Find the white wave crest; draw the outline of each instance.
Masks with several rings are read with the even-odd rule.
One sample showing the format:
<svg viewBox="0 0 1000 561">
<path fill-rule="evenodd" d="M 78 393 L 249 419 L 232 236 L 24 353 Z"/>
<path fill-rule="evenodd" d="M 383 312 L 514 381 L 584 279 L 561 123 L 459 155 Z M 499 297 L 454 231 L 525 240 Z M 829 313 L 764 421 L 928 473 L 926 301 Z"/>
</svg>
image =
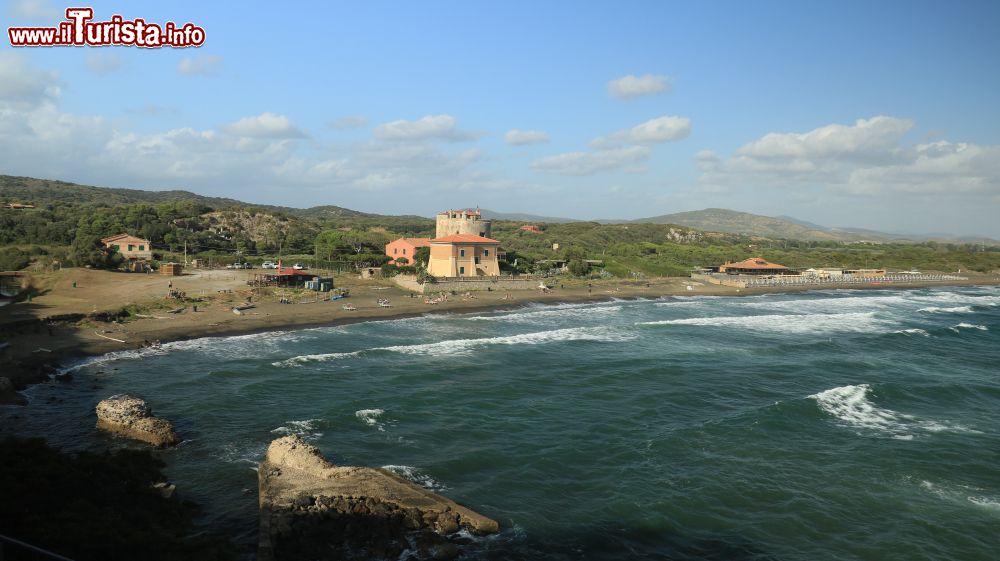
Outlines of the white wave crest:
<svg viewBox="0 0 1000 561">
<path fill-rule="evenodd" d="M 417 468 L 403 465 L 384 465 L 382 468 L 424 487 L 431 490 L 438 491 L 443 491 L 448 489 L 448 488 Z"/>
<path fill-rule="evenodd" d="M 839 296 L 809 299 L 802 298 L 786 300 L 746 301 L 739 304 L 748 308 L 805 313 L 819 313 L 826 312 L 841 313 L 855 311 L 871 310 L 873 308 L 882 308 L 895 307 L 906 303 L 908 299 L 898 295 L 879 296 L 871 295 L 861 296 Z"/>
<path fill-rule="evenodd" d="M 948 328 L 957 333 L 961 329 L 974 329 L 982 331 L 987 331 L 988 327 L 984 325 L 965 323 L 967 322 L 963 322 Z"/>
<path fill-rule="evenodd" d="M 556 342 L 579 341 L 596 341 L 611 342 L 632 340 L 634 336 L 620 333 L 616 333 L 606 328 L 568 328 L 555 330 L 488 338 L 448 340 L 434 343 L 411 345 L 384 347 L 375 350 L 389 351 L 408 354 L 438 356 L 455 355 L 467 353 L 473 349 L 485 346 L 500 345 L 536 345 Z"/>
<path fill-rule="evenodd" d="M 894 331 L 893 333 L 908 335 L 917 335 L 925 337 L 930 337 L 930 333 L 923 329 L 919 328 L 909 328 L 911 329 L 906 329 Z"/>
<path fill-rule="evenodd" d="M 382 409 L 377 408 L 373 409 L 365 409 L 356 411 L 355 416 L 365 424 L 376 428 L 381 432 L 385 432 L 385 428 L 384 423 L 379 422 L 379 418 L 386 412 Z"/>
<path fill-rule="evenodd" d="M 769 315 L 711 317 L 702 317 L 644 322 L 638 325 L 686 325 L 720 327 L 748 329 L 758 331 L 793 333 L 833 332 L 838 331 L 871 332 L 884 322 L 876 318 L 874 312 L 857 313 Z"/>
<path fill-rule="evenodd" d="M 271 433 L 284 436 L 291 435 L 297 435 L 308 441 L 315 440 L 321 437 L 323 433 L 318 431 L 319 425 L 323 419 L 308 419 L 306 420 L 298 420 L 286 421 L 286 424 L 272 430 Z"/>
<path fill-rule="evenodd" d="M 582 316 L 586 317 L 615 315 L 621 311 L 622 306 L 592 306 L 588 308 L 580 306 L 576 307 L 565 307 L 535 311 L 511 313 L 501 315 L 483 316 L 473 316 L 464 318 L 471 321 L 490 321 L 524 323 L 528 322 L 532 323 L 541 320 L 558 320 Z"/>
<path fill-rule="evenodd" d="M 949 422 L 920 420 L 913 416 L 878 407 L 869 400 L 870 385 L 861 384 L 833 388 L 807 397 L 815 400 L 821 409 L 844 423 L 853 427 L 887 434 L 897 439 L 912 440 L 914 431 L 923 431 L 932 433 L 949 432 L 981 433 L 979 431 Z"/>
<path fill-rule="evenodd" d="M 930 306 L 918 309 L 917 312 L 932 313 L 972 313 L 973 311 L 971 306 L 943 307 Z"/>
<path fill-rule="evenodd" d="M 323 362 L 332 360 L 336 360 L 348 358 L 354 358 L 362 356 L 365 351 L 355 351 L 353 352 L 331 353 L 319 354 L 301 355 L 280 361 L 272 362 L 272 366 L 283 367 L 292 367 L 311 362 Z"/>
</svg>

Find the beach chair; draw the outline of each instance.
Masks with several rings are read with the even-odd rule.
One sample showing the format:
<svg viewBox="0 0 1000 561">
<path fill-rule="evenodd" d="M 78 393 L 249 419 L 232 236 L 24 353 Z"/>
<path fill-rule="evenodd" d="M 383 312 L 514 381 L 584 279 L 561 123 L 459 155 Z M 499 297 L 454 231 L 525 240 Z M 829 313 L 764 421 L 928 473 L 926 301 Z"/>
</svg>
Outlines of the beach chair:
<svg viewBox="0 0 1000 561">
<path fill-rule="evenodd" d="M 356 311 L 357 309 L 354 305 L 350 304 L 345 304 L 341 307 L 346 311 Z"/>
</svg>

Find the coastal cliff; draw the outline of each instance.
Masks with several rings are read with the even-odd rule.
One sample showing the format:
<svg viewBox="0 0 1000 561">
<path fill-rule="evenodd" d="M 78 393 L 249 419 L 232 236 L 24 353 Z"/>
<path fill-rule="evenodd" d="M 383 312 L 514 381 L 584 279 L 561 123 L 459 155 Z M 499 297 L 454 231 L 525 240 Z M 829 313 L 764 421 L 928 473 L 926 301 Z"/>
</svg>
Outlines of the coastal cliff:
<svg viewBox="0 0 1000 561">
<path fill-rule="evenodd" d="M 335 466 L 323 458 L 319 450 L 297 436 L 288 436 L 272 441 L 259 468 L 260 536 L 258 559 L 262 561 L 279 561 L 295 559 L 397 559 L 408 550 L 412 557 L 426 559 L 449 559 L 458 555 L 458 546 L 445 537 L 463 528 L 474 534 L 489 534 L 500 530 L 497 522 L 385 470 L 376 468 Z"/>
<path fill-rule="evenodd" d="M 123 436 L 149 443 L 157 447 L 163 447 L 175 445 L 180 442 L 180 438 L 169 421 L 153 416 L 150 408 L 142 399 L 127 395 L 117 395 L 101 401 L 96 407 L 97 421 L 98 428 Z"/>
</svg>

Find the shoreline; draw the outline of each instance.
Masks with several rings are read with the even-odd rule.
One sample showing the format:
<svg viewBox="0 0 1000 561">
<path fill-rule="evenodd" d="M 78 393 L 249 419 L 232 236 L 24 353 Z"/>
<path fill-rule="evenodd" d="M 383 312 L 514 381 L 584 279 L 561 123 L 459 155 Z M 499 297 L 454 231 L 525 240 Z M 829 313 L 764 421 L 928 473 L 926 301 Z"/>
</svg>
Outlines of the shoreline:
<svg viewBox="0 0 1000 561">
<path fill-rule="evenodd" d="M 729 296 L 733 297 L 833 290 L 888 290 L 1000 285 L 1000 277 L 993 275 L 970 275 L 967 281 L 896 283 L 873 285 L 737 288 L 706 284 L 683 277 L 650 280 L 649 284 L 625 281 L 593 283 L 595 290 L 589 294 L 586 285 L 577 284 L 548 293 L 530 292 L 511 292 L 513 299 L 503 299 L 500 293 L 476 293 L 473 299 L 455 298 L 437 305 L 424 304 L 423 298 L 409 298 L 406 292 L 393 286 L 370 294 L 372 300 L 377 296 L 390 297 L 394 307 L 385 308 L 367 305 L 368 295 L 354 295 L 342 302 L 357 305 L 357 311 L 342 311 L 341 301 L 329 302 L 324 301 L 287 305 L 264 301 L 239 316 L 232 313 L 230 304 L 213 303 L 197 312 L 186 311 L 175 317 L 161 316 L 137 319 L 123 323 L 85 320 L 87 326 L 46 324 L 46 318 L 34 318 L 34 333 L 16 333 L 8 339 L 10 346 L 4 350 L 0 363 L 7 370 L 18 389 L 50 380 L 54 375 L 74 370 L 81 362 L 113 352 L 143 349 L 152 341 L 161 344 L 205 338 L 227 337 L 410 318 L 436 314 L 489 312 L 512 310 L 534 304 L 552 305 L 623 300 L 657 299 L 666 297 Z"/>
</svg>

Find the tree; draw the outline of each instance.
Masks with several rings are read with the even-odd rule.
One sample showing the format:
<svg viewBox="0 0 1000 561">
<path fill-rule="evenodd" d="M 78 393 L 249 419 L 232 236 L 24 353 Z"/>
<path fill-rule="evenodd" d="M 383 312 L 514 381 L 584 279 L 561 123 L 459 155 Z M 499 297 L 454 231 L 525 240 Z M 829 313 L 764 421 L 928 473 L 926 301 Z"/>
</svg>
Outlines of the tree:
<svg viewBox="0 0 1000 561">
<path fill-rule="evenodd" d="M 568 263 L 567 267 L 569 271 L 572 275 L 580 277 L 585 276 L 590 272 L 590 265 L 586 262 L 582 260 L 578 259 L 574 259 Z"/>
<path fill-rule="evenodd" d="M 429 263 L 430 253 L 430 249 L 429 245 L 424 247 L 417 248 L 413 256 L 414 260 L 414 265 L 421 267 L 425 267 Z"/>
</svg>

